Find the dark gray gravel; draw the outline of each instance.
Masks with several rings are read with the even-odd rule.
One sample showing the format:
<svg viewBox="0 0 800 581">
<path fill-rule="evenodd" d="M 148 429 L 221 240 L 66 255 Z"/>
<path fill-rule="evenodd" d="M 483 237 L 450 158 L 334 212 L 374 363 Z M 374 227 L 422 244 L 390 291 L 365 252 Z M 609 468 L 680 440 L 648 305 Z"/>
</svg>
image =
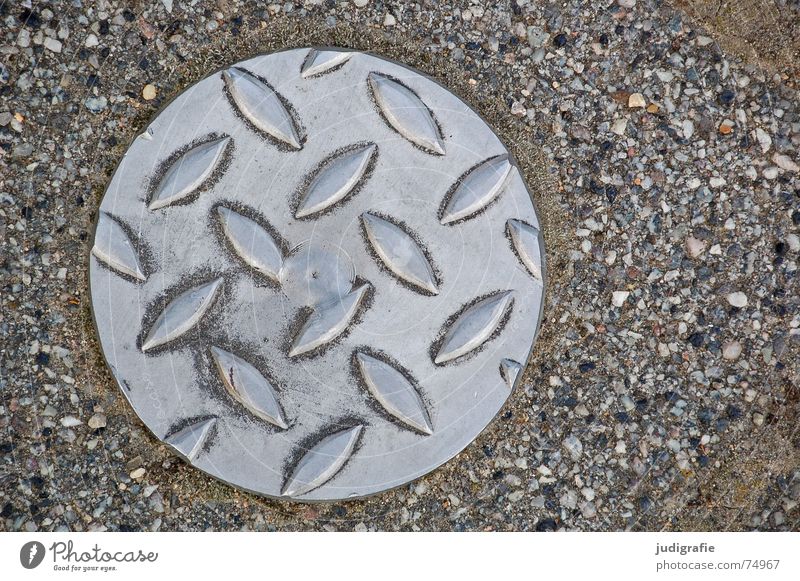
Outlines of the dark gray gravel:
<svg viewBox="0 0 800 581">
<path fill-rule="evenodd" d="M 797 270 L 800 247 L 800 114 L 797 95 L 774 77 L 722 53 L 715 41 L 660 1 L 504 2 L 491 9 L 469 4 L 308 1 L 272 5 L 263 10 L 238 1 L 92 3 L 0 2 L 0 232 L 2 236 L 0 304 L 0 530 L 193 530 L 216 529 L 435 530 L 800 529 L 800 438 L 798 434 L 800 317 Z M 149 434 L 120 395 L 100 357 L 88 308 L 86 269 L 93 221 L 104 186 L 126 146 L 165 101 L 205 74 L 249 55 L 282 47 L 327 43 L 373 49 L 420 67 L 460 93 L 500 130 L 525 169 L 543 215 L 551 276 L 542 337 L 520 388 L 501 415 L 464 454 L 413 485 L 360 502 L 331 505 L 284 505 L 237 492 L 185 466 Z"/>
</svg>

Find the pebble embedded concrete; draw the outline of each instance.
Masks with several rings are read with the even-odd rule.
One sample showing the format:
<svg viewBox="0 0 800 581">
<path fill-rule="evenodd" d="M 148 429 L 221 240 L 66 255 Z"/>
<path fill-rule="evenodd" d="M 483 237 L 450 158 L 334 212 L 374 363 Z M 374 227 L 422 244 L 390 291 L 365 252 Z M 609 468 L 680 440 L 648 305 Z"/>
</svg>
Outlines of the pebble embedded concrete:
<svg viewBox="0 0 800 581">
<path fill-rule="evenodd" d="M 68 6 L 56 13 L 44 4 L 0 9 L 0 226 L 3 242 L 0 342 L 4 348 L 0 378 L 0 528 L 7 530 L 619 530 L 796 530 L 800 524 L 797 420 L 800 317 L 797 292 L 800 120 L 797 95 L 780 78 L 723 53 L 708 34 L 661 2 L 513 2 L 500 7 L 406 4 L 387 12 L 379 3 L 300 3 L 259 6 L 233 0 L 211 6 L 164 2 L 135 13 L 120 4 Z M 99 357 L 87 310 L 86 263 L 98 199 L 126 145 L 167 100 L 204 75 L 254 53 L 285 45 L 344 41 L 360 49 L 374 48 L 430 72 L 458 91 L 500 129 L 508 123 L 507 142 L 520 158 L 541 149 L 543 160 L 535 199 L 543 211 L 551 277 L 540 345 L 509 405 L 473 445 L 444 467 L 413 484 L 362 502 L 327 505 L 289 505 L 264 501 L 214 482 L 176 459 L 138 423 Z M 159 88 L 151 101 L 144 94 L 147 84 Z"/>
</svg>

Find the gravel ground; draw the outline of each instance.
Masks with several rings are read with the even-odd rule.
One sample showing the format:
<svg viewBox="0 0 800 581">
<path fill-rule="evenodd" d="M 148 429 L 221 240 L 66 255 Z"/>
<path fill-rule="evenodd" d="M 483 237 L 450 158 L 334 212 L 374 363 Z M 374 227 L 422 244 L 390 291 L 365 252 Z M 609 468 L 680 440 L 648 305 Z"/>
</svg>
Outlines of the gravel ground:
<svg viewBox="0 0 800 581">
<path fill-rule="evenodd" d="M 256 7 L 235 0 L 135 2 L 0 2 L 0 230 L 2 234 L 0 316 L 0 530 L 39 530 L 800 530 L 800 437 L 798 433 L 800 324 L 797 271 L 800 248 L 800 114 L 797 95 L 778 72 L 767 72 L 722 53 L 717 42 L 667 5 L 655 1 L 503 2 L 493 10 L 472 4 L 309 1 Z M 123 399 L 102 361 L 89 315 L 87 268 L 92 225 L 104 187 L 125 147 L 165 102 L 205 74 L 257 52 L 310 44 L 336 44 L 377 51 L 419 67 L 462 95 L 486 116 L 518 157 L 542 214 L 551 276 L 542 334 L 523 381 L 500 416 L 462 455 L 416 483 L 365 501 L 329 505 L 281 504 L 238 492 L 181 463 L 150 435 Z"/>
</svg>

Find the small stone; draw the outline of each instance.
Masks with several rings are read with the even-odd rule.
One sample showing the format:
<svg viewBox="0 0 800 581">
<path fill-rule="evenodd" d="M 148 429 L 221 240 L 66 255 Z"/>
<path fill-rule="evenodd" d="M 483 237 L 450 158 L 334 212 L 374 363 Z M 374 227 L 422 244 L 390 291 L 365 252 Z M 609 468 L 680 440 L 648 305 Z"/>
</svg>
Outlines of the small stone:
<svg viewBox="0 0 800 581">
<path fill-rule="evenodd" d="M 611 132 L 617 135 L 621 136 L 625 133 L 627 126 L 627 122 L 628 122 L 626 118 L 622 118 L 615 120 L 612 124 L 610 128 Z"/>
<path fill-rule="evenodd" d="M 84 104 L 88 110 L 94 113 L 98 113 L 104 110 L 107 106 L 107 99 L 103 96 L 99 97 L 90 97 L 85 100 Z"/>
<path fill-rule="evenodd" d="M 56 53 L 60 53 L 62 49 L 62 43 L 58 40 L 50 37 L 46 37 L 43 44 L 46 49 Z"/>
<path fill-rule="evenodd" d="M 682 124 L 682 131 L 685 139 L 690 139 L 694 132 L 694 123 L 690 120 L 684 120 Z"/>
<path fill-rule="evenodd" d="M 17 39 L 17 45 L 22 48 L 26 48 L 30 46 L 30 33 L 26 28 L 22 28 L 19 33 Z"/>
<path fill-rule="evenodd" d="M 747 306 L 748 302 L 747 296 L 742 291 L 737 291 L 728 294 L 727 297 L 729 304 L 735 307 L 740 308 Z"/>
<path fill-rule="evenodd" d="M 630 291 L 614 291 L 612 294 L 612 304 L 616 307 L 622 307 L 630 295 Z"/>
<path fill-rule="evenodd" d="M 106 427 L 107 423 L 107 419 L 105 415 L 100 413 L 92 415 L 88 422 L 88 426 L 92 429 L 98 429 Z"/>
<path fill-rule="evenodd" d="M 760 426 L 764 424 L 765 416 L 759 412 L 755 412 L 752 417 L 753 422 L 756 426 Z"/>
<path fill-rule="evenodd" d="M 724 135 L 728 135 L 732 132 L 735 125 L 733 121 L 729 120 L 724 120 L 719 127 L 719 132 Z"/>
<path fill-rule="evenodd" d="M 155 27 L 148 22 L 141 16 L 138 20 L 139 29 L 142 35 L 148 40 L 152 40 L 156 35 L 158 31 Z"/>
<path fill-rule="evenodd" d="M 143 458 L 141 456 L 137 456 L 129 460 L 126 464 L 126 469 L 130 471 L 134 470 L 142 466 L 143 462 Z"/>
<path fill-rule="evenodd" d="M 11 152 L 12 158 L 24 158 L 29 156 L 33 153 L 34 149 L 33 145 L 30 143 L 24 142 L 26 143 L 21 143 L 15 146 Z"/>
<path fill-rule="evenodd" d="M 756 130 L 756 137 L 761 147 L 762 153 L 766 153 L 770 148 L 772 144 L 772 137 L 761 128 L 759 126 Z"/>
<path fill-rule="evenodd" d="M 353 0 L 353 4 L 357 7 L 362 8 L 366 6 L 369 2 L 369 0 Z"/>
<path fill-rule="evenodd" d="M 549 40 L 550 34 L 544 31 L 541 27 L 535 26 L 529 26 L 526 31 L 528 44 L 529 44 L 531 48 L 540 48 Z"/>
<path fill-rule="evenodd" d="M 130 478 L 135 480 L 138 479 L 142 478 L 146 472 L 145 468 L 141 467 L 140 467 L 129 473 Z"/>
<path fill-rule="evenodd" d="M 75 427 L 82 424 L 82 421 L 74 416 L 69 415 L 61 419 L 61 424 L 65 427 Z"/>
<path fill-rule="evenodd" d="M 706 247 L 706 242 L 693 237 L 694 236 L 689 236 L 686 241 L 686 245 L 687 251 L 690 257 L 695 258 L 702 254 Z"/>
<path fill-rule="evenodd" d="M 569 453 L 573 461 L 577 461 L 581 458 L 583 450 L 583 446 L 580 440 L 574 435 L 570 435 L 562 443 L 564 447 Z"/>
<path fill-rule="evenodd" d="M 547 518 L 540 520 L 536 523 L 535 528 L 536 532 L 552 532 L 557 530 L 558 526 L 554 519 L 550 518 Z"/>
<path fill-rule="evenodd" d="M 561 496 L 560 500 L 561 506 L 562 506 L 570 510 L 576 509 L 578 498 L 577 493 L 573 490 L 569 490 Z"/>
<path fill-rule="evenodd" d="M 162 3 L 168 13 L 171 14 L 173 9 L 173 0 L 161 0 Z"/>
<path fill-rule="evenodd" d="M 84 47 L 91 48 L 99 45 L 99 41 L 96 35 L 94 34 L 89 34 L 86 39 L 84 43 Z"/>
<path fill-rule="evenodd" d="M 387 13 L 385 17 L 384 16 L 383 25 L 385 27 L 392 27 L 396 25 L 396 20 L 394 16 L 390 13 Z"/>
<path fill-rule="evenodd" d="M 596 508 L 593 502 L 585 502 L 581 508 L 582 515 L 586 518 L 593 518 L 596 514 Z"/>
<path fill-rule="evenodd" d="M 511 108 L 511 113 L 516 116 L 526 116 L 527 110 L 523 103 L 518 101 L 514 101 Z"/>
<path fill-rule="evenodd" d="M 720 101 L 723 105 L 730 105 L 735 100 L 736 94 L 733 90 L 726 89 L 721 92 L 719 97 Z"/>
<path fill-rule="evenodd" d="M 617 4 L 622 7 L 624 8 L 628 8 L 629 9 L 635 7 L 636 3 L 636 0 L 617 0 Z"/>
<path fill-rule="evenodd" d="M 656 103 L 652 103 L 648 105 L 646 109 L 648 113 L 654 114 L 658 112 L 659 111 L 659 107 Z"/>
<path fill-rule="evenodd" d="M 143 99 L 148 100 L 154 100 L 157 94 L 157 88 L 152 84 L 148 84 L 143 87 L 142 94 Z"/>
<path fill-rule="evenodd" d="M 644 96 L 640 93 L 632 93 L 628 99 L 628 108 L 642 108 L 646 107 L 646 102 Z"/>
<path fill-rule="evenodd" d="M 656 70 L 656 75 L 663 83 L 667 83 L 671 82 L 674 78 L 674 73 L 670 71 L 664 70 Z"/>
<path fill-rule="evenodd" d="M 785 171 L 796 172 L 800 172 L 800 166 L 796 163 L 789 157 L 786 155 L 775 153 L 772 158 L 772 160 L 777 166 Z"/>
<path fill-rule="evenodd" d="M 722 355 L 724 359 L 729 360 L 734 360 L 738 358 L 741 354 L 742 348 L 741 344 L 737 341 L 729 341 L 724 344 L 722 348 Z"/>
<path fill-rule="evenodd" d="M 620 401 L 626 411 L 632 411 L 636 406 L 635 402 L 627 395 L 621 397 Z"/>
</svg>

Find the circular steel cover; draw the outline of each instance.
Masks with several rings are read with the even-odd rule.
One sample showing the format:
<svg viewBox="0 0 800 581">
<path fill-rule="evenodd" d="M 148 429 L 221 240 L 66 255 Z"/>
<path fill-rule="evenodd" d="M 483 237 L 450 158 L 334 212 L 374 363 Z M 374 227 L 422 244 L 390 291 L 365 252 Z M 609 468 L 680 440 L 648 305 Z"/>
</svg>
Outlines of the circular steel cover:
<svg viewBox="0 0 800 581">
<path fill-rule="evenodd" d="M 90 267 L 92 305 L 103 352 L 125 396 L 150 430 L 194 466 L 233 485 L 268 496 L 307 500 L 332 500 L 364 496 L 404 484 L 436 468 L 468 445 L 499 411 L 517 381 L 537 334 L 543 304 L 543 249 L 537 217 L 527 187 L 502 142 L 475 112 L 436 82 L 404 66 L 364 53 L 322 49 L 298 49 L 257 57 L 205 78 L 173 100 L 127 150 L 101 202 Z"/>
</svg>

